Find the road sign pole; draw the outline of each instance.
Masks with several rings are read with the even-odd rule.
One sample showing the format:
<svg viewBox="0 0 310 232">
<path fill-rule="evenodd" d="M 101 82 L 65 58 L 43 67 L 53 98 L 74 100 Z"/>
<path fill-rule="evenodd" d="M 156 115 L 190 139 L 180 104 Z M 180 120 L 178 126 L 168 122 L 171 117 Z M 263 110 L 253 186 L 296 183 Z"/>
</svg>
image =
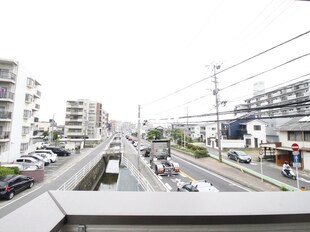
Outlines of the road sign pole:
<svg viewBox="0 0 310 232">
<path fill-rule="evenodd" d="M 296 174 L 297 186 L 298 190 L 299 188 L 299 182 L 298 171 L 298 167 L 296 165 Z"/>
<path fill-rule="evenodd" d="M 259 150 L 259 155 L 261 166 L 261 180 L 263 183 L 263 167 L 262 163 L 263 161 L 264 151 L 261 147 Z"/>
<path fill-rule="evenodd" d="M 262 157 L 260 157 L 261 169 L 261 180 L 263 183 L 263 168 L 262 161 Z"/>
</svg>

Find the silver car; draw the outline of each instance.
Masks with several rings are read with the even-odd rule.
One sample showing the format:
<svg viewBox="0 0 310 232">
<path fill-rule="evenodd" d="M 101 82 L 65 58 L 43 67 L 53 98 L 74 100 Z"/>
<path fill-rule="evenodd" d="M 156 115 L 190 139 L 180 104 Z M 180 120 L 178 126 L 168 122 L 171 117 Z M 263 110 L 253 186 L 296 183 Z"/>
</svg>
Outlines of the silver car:
<svg viewBox="0 0 310 232">
<path fill-rule="evenodd" d="M 24 167 L 28 167 L 35 166 L 39 169 L 45 168 L 44 167 L 44 162 L 40 161 L 37 160 L 31 157 L 21 157 L 17 159 L 13 162 L 15 163 L 23 165 Z"/>
</svg>

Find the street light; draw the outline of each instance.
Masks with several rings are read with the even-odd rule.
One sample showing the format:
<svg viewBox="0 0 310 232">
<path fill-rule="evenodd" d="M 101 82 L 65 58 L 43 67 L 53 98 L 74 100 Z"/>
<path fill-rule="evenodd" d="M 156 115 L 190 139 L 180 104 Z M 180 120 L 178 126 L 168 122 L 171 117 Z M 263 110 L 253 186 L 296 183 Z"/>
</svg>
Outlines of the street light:
<svg viewBox="0 0 310 232">
<path fill-rule="evenodd" d="M 222 162 L 221 145 L 221 132 L 219 118 L 219 114 L 218 110 L 219 106 L 219 98 L 218 94 L 219 90 L 217 84 L 216 69 L 220 69 L 222 67 L 219 65 L 215 65 L 213 66 L 214 74 L 214 78 L 215 88 L 213 92 L 213 95 L 215 95 L 216 103 L 216 115 L 217 127 L 218 143 L 218 147 L 219 161 Z"/>
</svg>

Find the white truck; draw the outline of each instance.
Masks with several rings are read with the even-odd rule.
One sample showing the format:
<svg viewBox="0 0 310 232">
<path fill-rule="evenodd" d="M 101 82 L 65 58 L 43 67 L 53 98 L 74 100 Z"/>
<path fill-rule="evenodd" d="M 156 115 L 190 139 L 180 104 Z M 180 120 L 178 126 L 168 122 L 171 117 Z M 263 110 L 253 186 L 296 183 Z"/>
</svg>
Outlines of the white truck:
<svg viewBox="0 0 310 232">
<path fill-rule="evenodd" d="M 178 174 L 180 171 L 179 164 L 171 160 L 170 145 L 170 140 L 165 139 L 163 140 L 153 140 L 151 144 L 150 161 L 151 167 L 157 175 L 167 175 L 172 176 L 170 175 Z"/>
</svg>

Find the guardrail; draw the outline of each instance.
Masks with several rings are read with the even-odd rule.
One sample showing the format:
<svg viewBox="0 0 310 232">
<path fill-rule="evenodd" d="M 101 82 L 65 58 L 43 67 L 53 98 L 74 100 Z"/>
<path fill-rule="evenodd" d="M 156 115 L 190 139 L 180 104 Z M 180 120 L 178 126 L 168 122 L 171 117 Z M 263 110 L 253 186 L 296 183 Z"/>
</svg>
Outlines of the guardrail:
<svg viewBox="0 0 310 232">
<path fill-rule="evenodd" d="M 240 169 L 244 172 L 248 173 L 256 177 L 261 178 L 266 181 L 277 186 L 281 188 L 284 188 L 290 191 L 300 191 L 299 189 L 282 182 L 274 179 L 268 176 L 262 175 L 259 173 L 243 166 L 237 163 L 229 161 L 229 160 L 222 159 L 222 162 L 233 167 Z M 217 156 L 210 154 L 209 153 L 210 157 L 211 157 L 218 160 L 219 159 L 218 156 Z"/>
<path fill-rule="evenodd" d="M 100 154 L 95 157 L 85 166 L 78 172 L 56 190 L 65 191 L 70 191 L 74 189 L 82 180 L 94 167 L 102 158 L 103 154 Z"/>
<path fill-rule="evenodd" d="M 123 156 L 121 162 L 121 164 L 127 167 L 135 178 L 136 178 L 138 182 L 142 187 L 145 191 L 152 192 L 154 192 L 154 189 L 147 180 L 141 173 L 127 158 Z"/>
</svg>

